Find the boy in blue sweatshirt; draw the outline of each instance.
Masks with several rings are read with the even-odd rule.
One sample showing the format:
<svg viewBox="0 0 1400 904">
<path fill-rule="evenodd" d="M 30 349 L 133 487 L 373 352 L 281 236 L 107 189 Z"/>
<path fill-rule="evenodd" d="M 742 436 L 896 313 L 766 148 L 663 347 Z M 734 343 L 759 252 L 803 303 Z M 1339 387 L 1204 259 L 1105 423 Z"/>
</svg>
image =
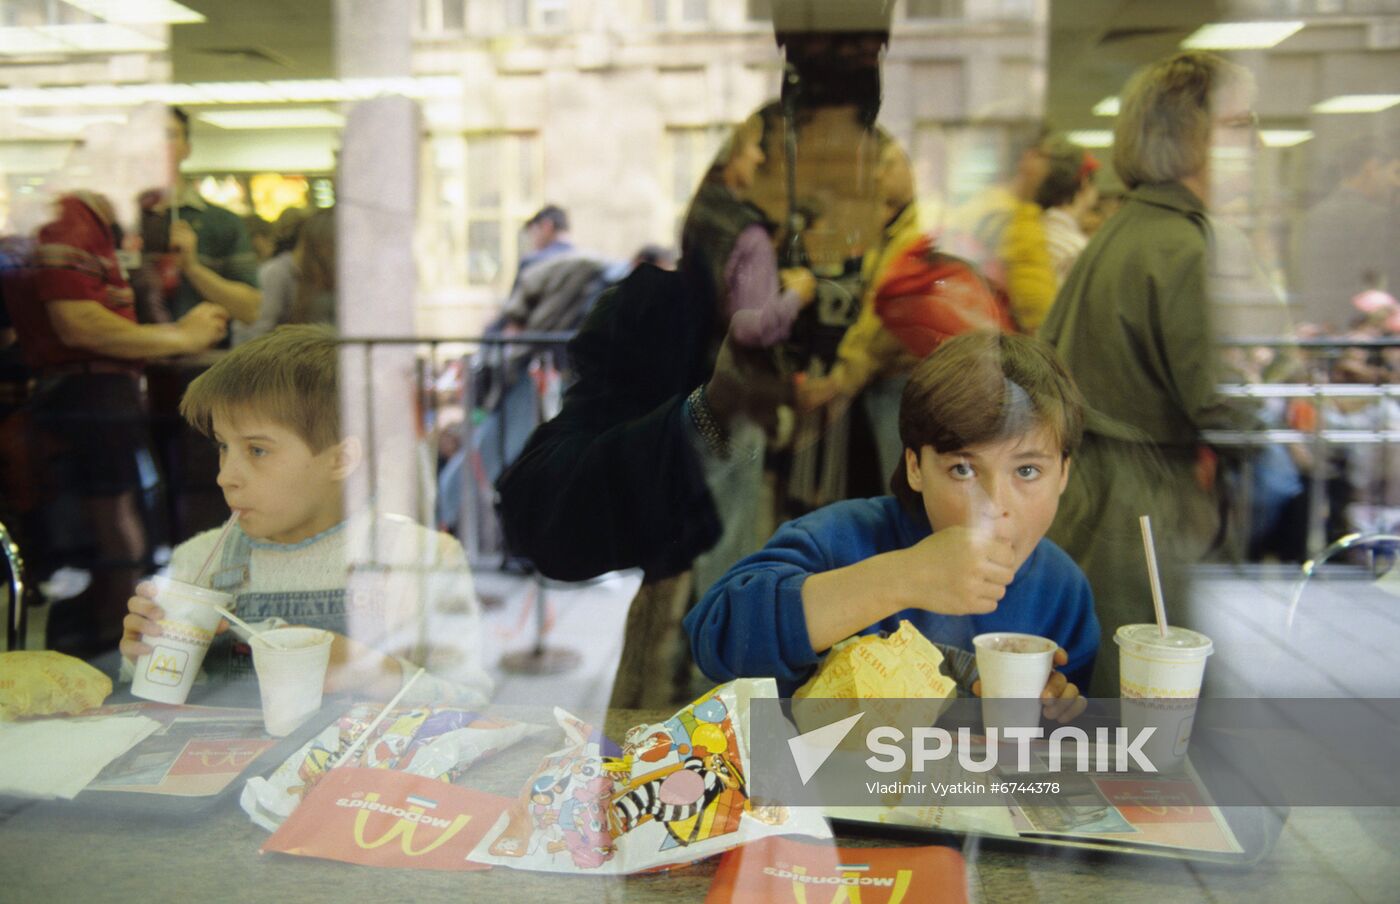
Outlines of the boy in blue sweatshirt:
<svg viewBox="0 0 1400 904">
<path fill-rule="evenodd" d="M 1067 718 L 1084 708 L 1076 688 L 1089 680 L 1100 631 L 1088 582 L 1076 563 L 1044 536 L 1054 518 L 1083 429 L 1084 407 L 1080 393 L 1048 344 L 1026 336 L 978 332 L 951 338 L 917 366 L 902 396 L 899 423 L 905 458 L 890 481 L 894 496 L 838 502 L 783 525 L 763 549 L 736 564 L 684 619 L 695 659 L 708 678 L 724 682 L 739 676 L 773 676 L 786 696 L 810 678 L 825 651 L 847 636 L 895 631 L 900 620 L 908 620 L 931 641 L 970 652 L 975 634 L 1005 630 L 1040 635 L 1057 641 L 1056 666 L 1042 697 L 1046 718 Z"/>
</svg>

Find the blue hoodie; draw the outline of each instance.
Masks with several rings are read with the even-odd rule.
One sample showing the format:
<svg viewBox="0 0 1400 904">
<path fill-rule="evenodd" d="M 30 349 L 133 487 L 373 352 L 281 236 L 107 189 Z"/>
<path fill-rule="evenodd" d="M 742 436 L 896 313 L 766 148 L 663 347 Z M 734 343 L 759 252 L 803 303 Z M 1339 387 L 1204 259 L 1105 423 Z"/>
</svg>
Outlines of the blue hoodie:
<svg viewBox="0 0 1400 904">
<path fill-rule="evenodd" d="M 908 548 L 933 533 L 924 518 L 913 519 L 892 496 L 839 502 L 782 525 L 765 547 L 736 564 L 705 595 L 684 621 L 696 662 L 710 679 L 721 682 L 740 677 L 773 676 L 786 697 L 809 679 L 822 655 L 810 643 L 801 597 L 802 585 L 808 576 L 852 565 L 876 555 Z M 908 620 L 931 641 L 970 651 L 975 634 L 1002 631 L 1035 634 L 1053 639 L 1068 652 L 1067 678 L 1081 688 L 1087 687 L 1100 637 L 1091 589 L 1082 571 L 1057 545 L 1043 538 L 1019 569 L 994 613 L 953 617 L 920 609 L 906 609 L 866 628 L 861 633 L 894 632 L 901 620 Z"/>
</svg>

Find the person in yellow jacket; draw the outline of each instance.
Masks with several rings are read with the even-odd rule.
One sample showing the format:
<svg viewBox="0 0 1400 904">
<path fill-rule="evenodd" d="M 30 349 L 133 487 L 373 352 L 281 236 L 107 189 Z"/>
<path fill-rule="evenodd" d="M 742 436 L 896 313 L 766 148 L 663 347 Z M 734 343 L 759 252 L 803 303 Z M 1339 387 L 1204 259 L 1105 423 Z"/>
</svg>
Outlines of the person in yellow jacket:
<svg viewBox="0 0 1400 904">
<path fill-rule="evenodd" d="M 1042 223 L 1042 209 L 1033 199 L 1048 173 L 1052 156 L 1058 153 L 1064 139 L 1051 134 L 1043 134 L 1020 154 L 1011 181 L 991 186 L 955 211 L 950 222 L 949 250 L 975 262 L 996 289 L 1005 296 L 1020 331 L 1034 334 L 1045 318 L 1055 298 L 1057 283 Z"/>
<path fill-rule="evenodd" d="M 874 301 L 885 272 L 904 252 L 927 235 L 929 224 L 915 195 L 914 177 L 908 156 L 894 139 L 883 136 L 880 158 L 873 179 L 888 216 L 879 244 L 866 252 L 862 262 L 863 295 L 857 321 L 846 331 L 838 347 L 836 362 L 828 376 L 808 378 L 797 389 L 798 407 L 809 412 L 839 399 L 847 403 L 865 390 L 864 401 L 874 429 L 881 473 L 890 475 L 902 459 L 896 422 L 902 388 L 917 359 L 881 324 Z"/>
</svg>

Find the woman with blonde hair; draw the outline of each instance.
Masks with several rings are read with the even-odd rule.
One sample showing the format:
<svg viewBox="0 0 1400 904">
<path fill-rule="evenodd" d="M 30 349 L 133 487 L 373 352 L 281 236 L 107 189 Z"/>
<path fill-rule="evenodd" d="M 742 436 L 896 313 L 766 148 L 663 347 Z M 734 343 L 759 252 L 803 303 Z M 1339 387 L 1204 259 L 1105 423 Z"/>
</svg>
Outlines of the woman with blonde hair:
<svg viewBox="0 0 1400 904">
<path fill-rule="evenodd" d="M 1213 191 L 1212 147 L 1251 141 L 1253 80 L 1245 70 L 1209 53 L 1185 52 L 1149 65 L 1132 77 L 1124 91 L 1115 133 L 1113 164 L 1128 190 L 1123 208 L 1094 235 L 1064 284 L 1040 333 L 1061 355 L 1091 407 L 1084 443 L 1050 535 L 1087 573 L 1097 602 L 1102 649 L 1109 652 L 1118 626 L 1154 620 L 1138 534 L 1137 516 L 1151 514 L 1164 564 L 1166 598 L 1171 622 L 1190 624 L 1186 566 L 1200 558 L 1221 533 L 1220 501 L 1213 474 L 1214 453 L 1202 441 L 1203 430 L 1249 428 L 1257 423 L 1250 412 L 1227 404 L 1219 394 L 1212 308 L 1212 224 L 1206 211 Z M 1099 657 L 1091 695 L 1114 696 L 1120 691 L 1117 654 Z"/>
</svg>

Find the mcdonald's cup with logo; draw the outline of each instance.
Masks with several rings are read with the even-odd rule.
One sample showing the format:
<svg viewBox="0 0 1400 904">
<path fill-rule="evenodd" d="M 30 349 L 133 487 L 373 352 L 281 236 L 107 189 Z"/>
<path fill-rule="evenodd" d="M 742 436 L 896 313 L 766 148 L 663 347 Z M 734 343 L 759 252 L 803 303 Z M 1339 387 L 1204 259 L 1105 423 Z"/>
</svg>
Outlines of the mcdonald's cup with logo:
<svg viewBox="0 0 1400 904">
<path fill-rule="evenodd" d="M 139 657 L 135 665 L 132 687 L 133 696 L 173 705 L 185 703 L 221 618 L 214 606 L 230 607 L 234 601 L 231 595 L 162 577 L 151 578 L 157 587 L 156 601 L 165 615 L 160 621 L 162 634 L 154 637 L 143 635 L 143 642 L 152 647 L 152 652 Z"/>
</svg>

